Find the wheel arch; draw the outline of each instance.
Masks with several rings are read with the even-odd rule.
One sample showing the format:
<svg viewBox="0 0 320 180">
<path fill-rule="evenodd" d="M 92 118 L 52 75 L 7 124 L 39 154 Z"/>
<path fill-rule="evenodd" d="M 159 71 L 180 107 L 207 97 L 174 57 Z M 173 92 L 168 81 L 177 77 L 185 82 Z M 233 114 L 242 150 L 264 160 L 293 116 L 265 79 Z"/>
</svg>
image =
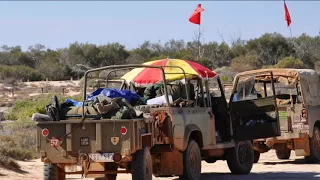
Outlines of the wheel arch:
<svg viewBox="0 0 320 180">
<path fill-rule="evenodd" d="M 316 127 L 320 128 L 320 120 L 317 120 L 315 123 L 314 127 Z"/>
<path fill-rule="evenodd" d="M 203 146 L 203 138 L 202 133 L 200 129 L 197 125 L 193 124 L 188 124 L 185 128 L 185 132 L 183 144 L 183 148 L 182 151 L 184 151 L 187 147 L 189 140 L 190 139 L 191 139 L 195 140 L 198 144 L 200 148 L 200 150 Z"/>
</svg>

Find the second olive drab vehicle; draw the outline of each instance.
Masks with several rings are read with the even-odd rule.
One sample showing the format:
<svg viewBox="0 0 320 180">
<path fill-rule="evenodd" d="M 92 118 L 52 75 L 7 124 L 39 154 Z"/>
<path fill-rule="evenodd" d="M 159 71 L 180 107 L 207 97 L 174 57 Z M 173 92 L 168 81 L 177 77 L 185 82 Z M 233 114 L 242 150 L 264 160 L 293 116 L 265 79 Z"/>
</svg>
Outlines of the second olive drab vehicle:
<svg viewBox="0 0 320 180">
<path fill-rule="evenodd" d="M 44 167 L 44 180 L 64 180 L 67 174 L 80 174 L 86 177 L 93 177 L 97 179 L 115 180 L 118 173 L 132 173 L 132 180 L 152 180 L 152 175 L 159 177 L 179 176 L 183 180 L 199 180 L 201 175 L 201 161 L 204 160 L 209 163 L 213 163 L 218 160 L 226 160 L 231 172 L 235 174 L 249 174 L 253 165 L 254 155 L 252 143 L 253 139 L 272 137 L 280 135 L 279 122 L 275 97 L 271 96 L 255 99 L 251 97 L 237 101 L 231 101 L 227 103 L 221 82 L 218 76 L 211 80 L 201 78 L 197 76 L 187 76 L 184 72 L 181 80 L 170 82 L 166 80 L 165 66 L 135 65 L 118 65 L 89 70 L 85 73 L 84 102 L 81 106 L 70 106 L 65 103 L 59 104 L 59 100 L 55 97 L 52 104 L 47 106 L 47 111 L 51 118 L 37 119 L 38 147 Z M 144 105 L 138 101 L 130 101 L 123 98 L 114 98 L 100 97 L 91 99 L 87 97 L 87 81 L 90 74 L 98 71 L 147 67 L 161 70 L 164 81 L 160 84 L 155 84 L 153 88 L 139 89 L 144 87 L 135 87 L 125 82 L 122 88 L 130 87 L 142 97 L 147 93 L 150 99 L 150 89 L 162 88 L 155 97 L 163 97 L 165 103 L 149 105 Z M 246 77 L 237 75 L 234 89 L 239 89 L 238 93 L 242 93 L 241 89 L 243 82 L 252 82 Z M 209 87 L 215 86 L 215 90 L 210 92 Z M 272 78 L 272 72 L 268 74 Z"/>
<path fill-rule="evenodd" d="M 315 163 L 320 162 L 320 76 L 314 70 L 308 69 L 267 69 L 263 70 L 257 70 L 240 73 L 241 75 L 252 76 L 255 80 L 255 84 L 252 86 L 256 88 L 256 94 L 260 93 L 263 97 L 274 94 L 272 93 L 271 88 L 272 79 L 266 74 L 264 75 L 260 73 L 273 71 L 274 80 L 277 104 L 279 112 L 281 135 L 276 137 L 264 139 L 258 139 L 254 141 L 255 157 L 255 162 L 258 162 L 260 154 L 268 151 L 271 149 L 275 149 L 278 159 L 290 159 L 291 151 L 295 151 L 295 156 L 304 156 L 307 163 Z M 261 75 L 256 76 L 257 72 Z"/>
</svg>

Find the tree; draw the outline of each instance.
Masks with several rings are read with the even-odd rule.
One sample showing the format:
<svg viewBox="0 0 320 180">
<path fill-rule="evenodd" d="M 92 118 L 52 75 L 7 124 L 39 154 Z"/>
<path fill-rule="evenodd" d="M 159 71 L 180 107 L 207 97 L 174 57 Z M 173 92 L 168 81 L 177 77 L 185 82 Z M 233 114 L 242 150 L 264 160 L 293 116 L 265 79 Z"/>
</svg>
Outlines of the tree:
<svg viewBox="0 0 320 180">
<path fill-rule="evenodd" d="M 33 64 L 32 67 L 36 67 L 40 65 L 41 61 L 45 58 L 46 53 L 45 49 L 47 48 L 45 46 L 40 44 L 37 44 L 33 46 L 29 46 L 28 50 L 28 54 Z"/>
<path fill-rule="evenodd" d="M 250 52 L 258 55 L 259 59 L 265 64 L 275 65 L 277 62 L 285 57 L 294 55 L 295 52 L 292 46 L 288 43 L 287 39 L 280 34 L 278 33 L 266 33 L 259 38 L 253 39 L 248 41 L 246 47 L 248 50 Z"/>
<path fill-rule="evenodd" d="M 68 75 L 67 77 L 65 71 L 66 70 L 66 66 L 64 66 L 61 64 L 60 63 L 60 55 L 58 52 L 50 50 L 47 50 L 47 51 L 46 55 L 44 59 L 37 68 L 38 72 L 44 76 L 44 77 L 49 79 L 52 80 L 64 80 L 69 79 Z"/>
<path fill-rule="evenodd" d="M 99 47 L 101 51 L 100 50 L 99 56 L 100 62 L 99 66 L 105 66 L 119 64 L 124 64 L 129 56 L 130 55 L 128 51 L 124 48 L 126 47 L 118 43 L 112 43 L 110 44 L 104 45 Z"/>
<path fill-rule="evenodd" d="M 19 81 L 24 81 L 29 80 L 34 81 L 41 80 L 41 75 L 32 68 L 27 66 L 21 65 L 17 65 L 13 66 L 0 66 L 0 79 L 2 83 L 8 84 L 13 86 L 14 85 Z"/>
<path fill-rule="evenodd" d="M 102 45 L 87 43 L 74 42 L 67 47 L 55 50 L 49 49 L 44 45 L 38 44 L 31 46 L 25 52 L 19 45 L 15 46 L 4 45 L 0 47 L 0 80 L 13 82 L 19 80 L 38 80 L 47 77 L 53 80 L 68 79 L 72 76 L 77 76 L 80 78 L 88 69 L 117 64 L 142 63 L 152 60 L 171 58 L 190 60 L 196 61 L 212 69 L 220 69 L 226 79 L 231 80 L 235 73 L 247 70 L 269 67 L 311 68 L 320 71 L 320 36 L 310 36 L 305 33 L 297 37 L 291 38 L 287 38 L 278 33 L 266 33 L 259 37 L 252 39 L 244 40 L 239 37 L 233 38 L 230 43 L 226 43 L 222 34 L 219 33 L 222 40 L 221 44 L 214 41 L 205 43 L 201 41 L 201 57 L 198 59 L 198 38 L 188 42 L 180 39 L 172 39 L 166 42 L 158 42 L 145 41 L 139 46 L 131 50 L 127 50 L 125 46 L 119 43 L 109 43 Z"/>
</svg>

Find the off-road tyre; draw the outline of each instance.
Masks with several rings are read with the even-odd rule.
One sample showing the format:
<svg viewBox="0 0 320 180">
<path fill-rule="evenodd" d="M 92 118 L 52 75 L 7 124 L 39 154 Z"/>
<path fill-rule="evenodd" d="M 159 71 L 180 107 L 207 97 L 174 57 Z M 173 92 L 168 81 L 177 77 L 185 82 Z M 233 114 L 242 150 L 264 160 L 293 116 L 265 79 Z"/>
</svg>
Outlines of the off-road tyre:
<svg viewBox="0 0 320 180">
<path fill-rule="evenodd" d="M 283 149 L 281 149 L 277 150 L 276 148 L 276 155 L 279 160 L 287 160 L 289 159 L 291 154 L 291 150 L 286 147 Z"/>
<path fill-rule="evenodd" d="M 260 158 L 260 152 L 255 150 L 254 151 L 254 163 L 258 163 Z"/>
<path fill-rule="evenodd" d="M 95 178 L 95 180 L 116 180 L 117 176 L 117 174 L 106 174 L 105 177 L 99 178 Z M 117 168 L 118 168 L 116 164 L 110 163 L 106 163 L 105 166 L 106 169 L 109 170 L 117 170 Z"/>
<path fill-rule="evenodd" d="M 305 156 L 305 161 L 308 163 L 319 163 L 320 161 L 320 131 L 319 127 L 314 127 L 313 131 L 313 135 L 310 139 L 310 154 L 309 156 Z"/>
<path fill-rule="evenodd" d="M 60 169 L 56 164 L 44 163 L 44 172 L 43 170 L 44 176 L 44 180 L 65 180 L 66 178 L 65 179 L 65 174 L 61 173 Z"/>
<path fill-rule="evenodd" d="M 253 144 L 249 141 L 242 141 L 236 143 L 234 148 L 229 149 L 227 153 L 227 163 L 230 170 L 232 174 L 249 174 L 252 168 L 254 160 L 254 151 L 252 145 Z"/>
<path fill-rule="evenodd" d="M 190 140 L 188 144 L 187 148 L 183 153 L 183 175 L 178 178 L 181 180 L 200 180 L 201 174 L 201 163 L 202 157 L 201 159 L 201 154 L 199 146 L 197 142 L 193 140 Z"/>
<path fill-rule="evenodd" d="M 136 153 L 134 154 L 131 166 L 132 174 L 132 180 L 152 180 L 152 171 L 153 173 L 152 166 L 152 159 L 149 148 L 147 147 L 146 147 L 141 150 L 136 151 Z"/>
</svg>

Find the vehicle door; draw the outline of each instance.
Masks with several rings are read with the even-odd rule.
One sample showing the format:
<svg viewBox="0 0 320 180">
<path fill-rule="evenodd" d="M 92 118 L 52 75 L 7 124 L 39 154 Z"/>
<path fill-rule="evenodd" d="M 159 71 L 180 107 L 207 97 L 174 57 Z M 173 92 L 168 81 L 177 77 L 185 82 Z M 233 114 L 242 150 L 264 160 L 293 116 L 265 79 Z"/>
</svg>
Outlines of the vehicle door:
<svg viewBox="0 0 320 180">
<path fill-rule="evenodd" d="M 276 101 L 274 84 L 272 72 L 265 72 L 253 74 L 236 76 L 232 93 L 230 99 L 229 104 L 234 133 L 234 139 L 237 141 L 249 140 L 279 136 L 281 134 L 280 131 L 279 118 L 277 106 Z M 271 81 L 272 87 L 267 89 L 265 85 L 261 87 L 258 82 L 261 82 L 261 78 L 256 77 L 266 77 L 266 81 Z"/>
<path fill-rule="evenodd" d="M 219 77 L 216 77 L 209 82 L 210 90 L 206 90 L 210 92 L 210 102 L 212 109 L 212 113 L 214 114 L 215 118 L 215 122 L 216 128 L 220 136 L 222 141 L 226 141 L 230 140 L 231 136 L 230 125 L 230 116 L 224 90 L 224 88 Z"/>
</svg>

